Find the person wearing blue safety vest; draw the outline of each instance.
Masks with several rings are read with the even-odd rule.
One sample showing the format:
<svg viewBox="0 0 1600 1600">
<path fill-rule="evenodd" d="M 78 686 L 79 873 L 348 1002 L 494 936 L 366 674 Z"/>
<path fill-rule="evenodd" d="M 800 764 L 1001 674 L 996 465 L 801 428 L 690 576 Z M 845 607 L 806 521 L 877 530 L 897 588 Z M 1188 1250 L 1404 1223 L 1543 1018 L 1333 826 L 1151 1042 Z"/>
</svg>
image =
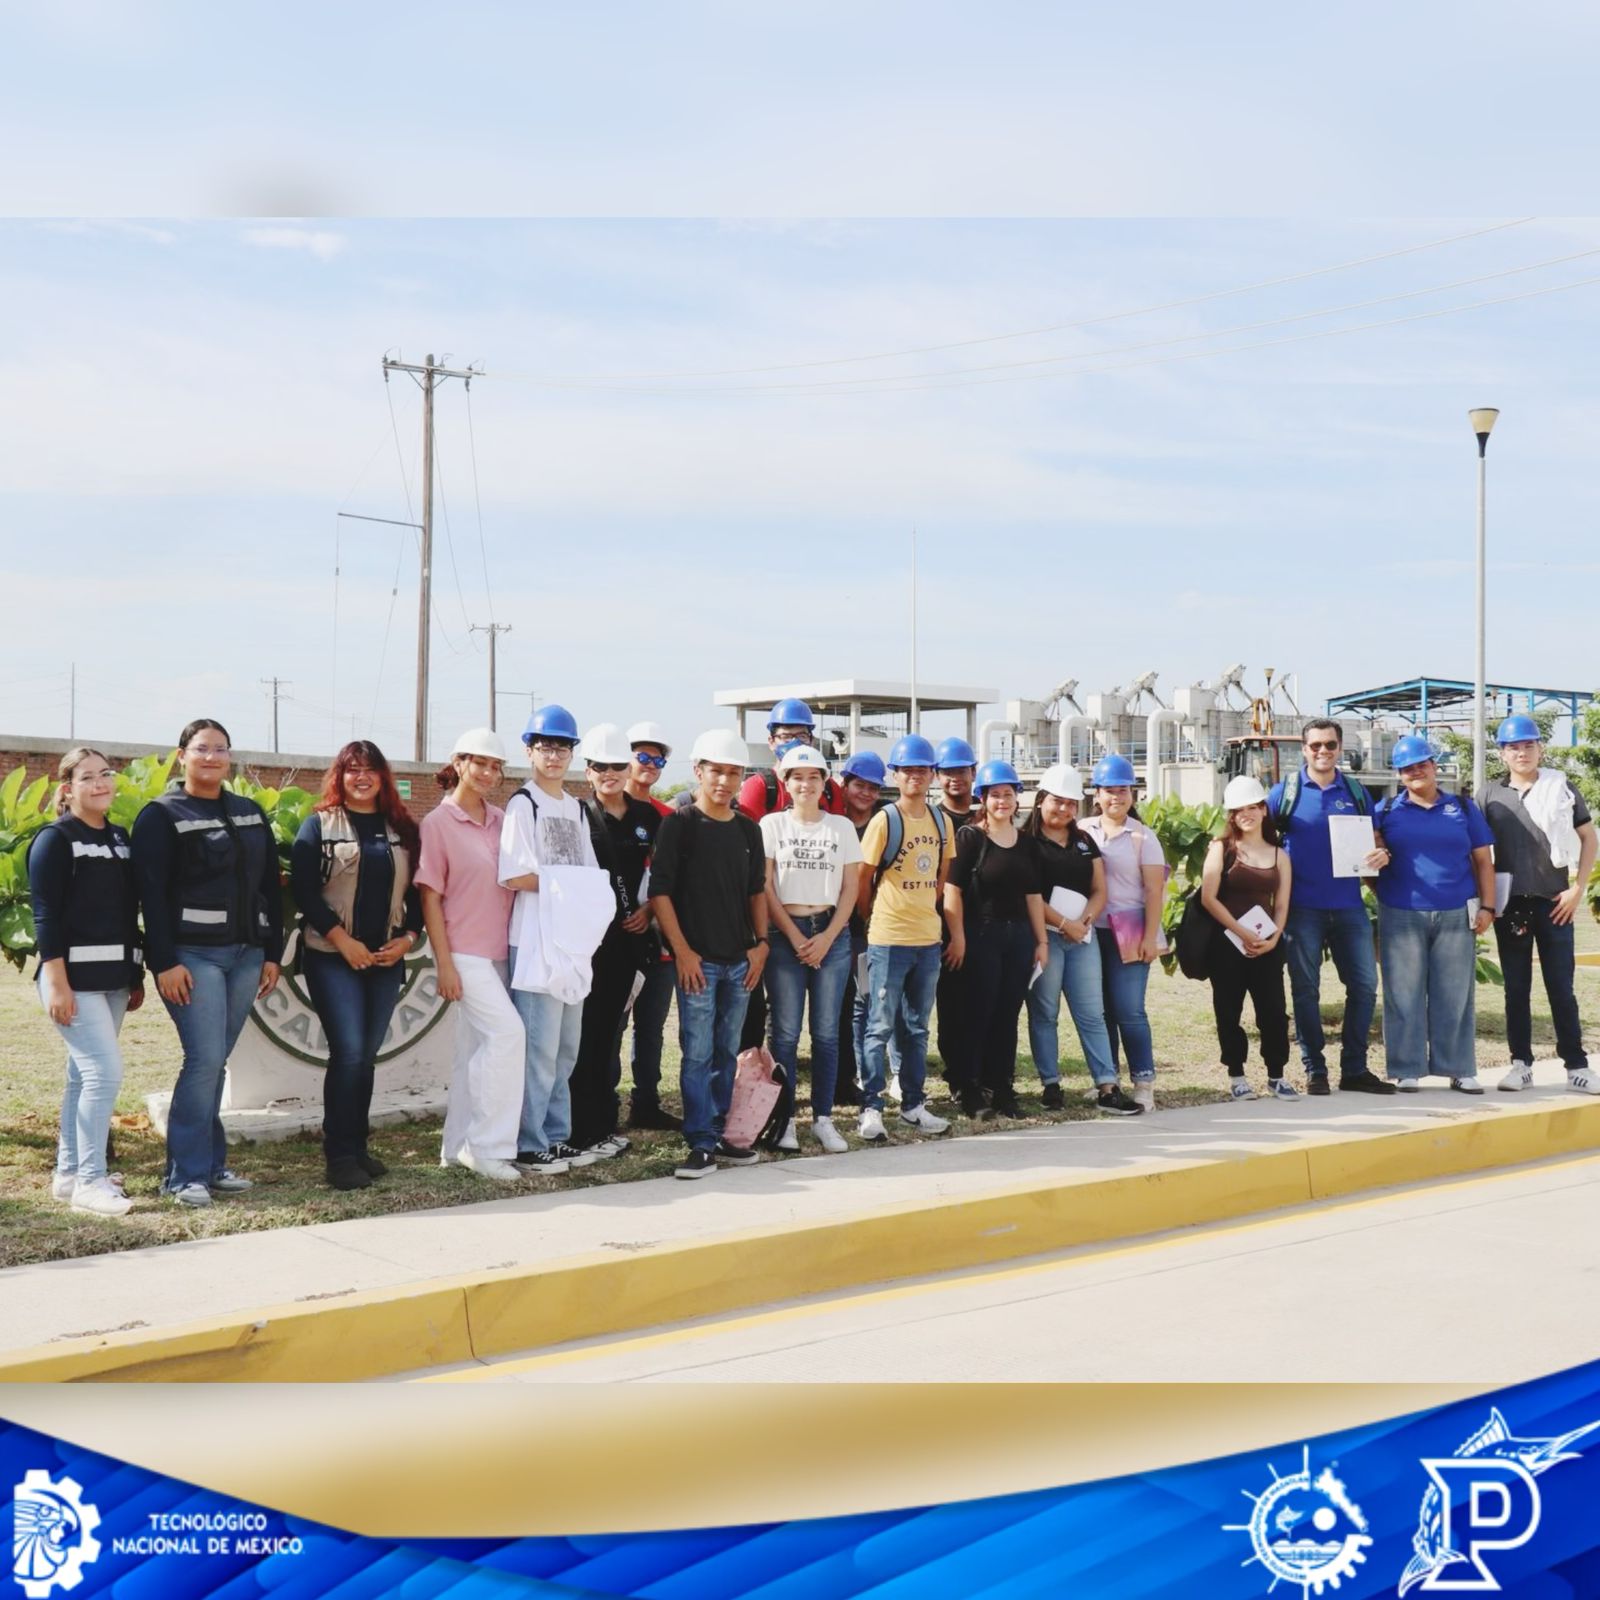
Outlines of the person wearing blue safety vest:
<svg viewBox="0 0 1600 1600">
<path fill-rule="evenodd" d="M 962 1055 L 967 1034 L 964 1016 L 963 998 L 968 981 L 966 966 L 942 964 L 936 997 L 936 1046 L 946 1084 L 953 1099 L 969 1098 L 978 1090 L 978 1064 Z M 976 754 L 967 740 L 951 735 L 936 746 L 936 762 L 941 794 L 936 808 L 946 817 L 952 839 L 968 824 L 982 825 L 983 806 L 974 804 L 973 784 L 977 766 Z M 949 931 L 946 926 L 943 940 L 948 947 Z"/>
<path fill-rule="evenodd" d="M 973 789 L 983 808 L 983 822 L 963 826 L 957 835 L 955 860 L 944 888 L 944 912 L 950 935 L 948 964 L 969 972 L 970 985 L 964 997 L 964 1058 L 974 1076 L 962 1089 L 962 1109 L 968 1116 L 1020 1116 L 1014 1083 L 1019 1019 L 1035 966 L 1042 970 L 1050 957 L 1043 913 L 1043 881 L 1035 839 L 1015 826 L 1022 783 L 1011 763 L 993 759 L 978 768 Z"/>
<path fill-rule="evenodd" d="M 1440 789 L 1434 750 L 1425 737 L 1409 734 L 1397 740 L 1390 758 L 1404 788 L 1376 809 L 1374 820 L 1390 858 L 1376 882 L 1384 1005 L 1383 1027 L 1387 1072 L 1403 1090 L 1416 1091 L 1425 1075 L 1447 1076 L 1453 1089 L 1477 1095 L 1475 1028 L 1476 938 L 1494 924 L 1495 889 L 1491 830 L 1475 801 Z"/>
<path fill-rule="evenodd" d="M 516 893 L 510 928 L 510 992 L 525 1029 L 525 1076 L 516 1165 L 528 1173 L 557 1175 L 618 1152 L 611 1149 L 584 1149 L 569 1142 L 572 1131 L 571 1077 L 579 1055 L 585 1002 L 593 983 L 593 958 L 616 912 L 616 898 L 610 877 L 599 865 L 587 815 L 578 798 L 567 793 L 563 781 L 580 737 L 574 716 L 559 704 L 547 704 L 534 711 L 522 735 L 533 777 L 508 798 L 500 840 L 499 885 Z M 556 940 L 552 906 L 541 897 L 541 879 L 560 876 L 559 905 L 570 920 Z"/>
<path fill-rule="evenodd" d="M 144 919 L 147 959 L 182 1044 L 183 1062 L 169 1108 L 164 1192 L 185 1206 L 207 1207 L 215 1193 L 242 1192 L 252 1184 L 226 1167 L 227 1145 L 220 1114 L 226 1064 L 255 1002 L 276 987 L 284 944 L 278 851 L 269 819 L 257 803 L 223 788 L 231 763 L 231 739 L 220 722 L 202 718 L 189 723 L 180 734 L 178 755 L 183 777 L 139 812 L 131 833 Z"/>
<path fill-rule="evenodd" d="M 1134 1102 L 1146 1113 L 1154 1111 L 1155 1064 L 1152 1035 L 1145 1004 L 1150 966 L 1160 957 L 1161 921 L 1167 866 L 1159 838 L 1140 819 L 1134 805 L 1135 772 L 1127 758 L 1115 753 L 1102 757 L 1092 769 L 1091 780 L 1096 790 L 1096 813 L 1083 826 L 1100 850 L 1104 863 L 1107 903 L 1094 922 L 1101 953 L 1102 992 L 1113 1067 L 1118 1065 L 1119 1045 L 1127 1050 Z"/>
<path fill-rule="evenodd" d="M 1363 786 L 1339 767 L 1343 734 L 1337 722 L 1317 717 L 1302 728 L 1303 766 L 1269 790 L 1268 810 L 1292 864 L 1294 889 L 1283 941 L 1290 982 L 1295 1029 L 1309 1095 L 1327 1095 L 1331 1092 L 1319 1000 L 1324 950 L 1330 952 L 1345 994 L 1340 1057 L 1340 1090 L 1383 1095 L 1395 1092 L 1394 1086 L 1371 1072 L 1367 1064 L 1370 1030 L 1378 991 L 1371 922 L 1363 903 L 1361 878 L 1333 876 L 1329 818 L 1369 815 L 1373 806 Z M 1365 865 L 1374 872 L 1389 862 L 1386 852 L 1375 849 Z"/>
<path fill-rule="evenodd" d="M 865 1059 L 864 1041 L 867 1011 L 867 985 L 865 981 L 866 926 L 858 911 L 850 920 L 851 967 L 842 1002 L 839 1063 L 834 1104 L 859 1106 L 862 1102 L 859 1075 Z M 839 779 L 846 806 L 845 814 L 860 841 L 870 820 L 882 806 L 882 790 L 887 774 L 883 759 L 873 751 L 861 751 L 849 757 L 840 768 Z M 898 1039 L 891 1039 L 889 1050 L 891 1074 L 897 1083 L 901 1053 Z"/>
<path fill-rule="evenodd" d="M 1495 869 L 1499 879 L 1509 878 L 1495 932 L 1505 983 L 1506 1032 L 1511 1064 L 1496 1087 L 1516 1092 L 1533 1086 L 1532 971 L 1535 948 L 1552 1017 L 1556 1043 L 1571 1091 L 1600 1096 L 1600 1074 L 1589 1069 L 1575 989 L 1574 918 L 1590 882 L 1600 841 L 1583 798 L 1563 771 L 1542 767 L 1543 745 L 1540 725 L 1528 714 L 1505 717 L 1496 733 L 1499 752 L 1508 772 L 1485 786 L 1478 798 L 1494 838 Z"/>
<path fill-rule="evenodd" d="M 903 1021 L 904 1043 L 900 1071 L 901 1123 L 923 1134 L 944 1134 L 950 1126 L 925 1105 L 926 1051 L 942 951 L 939 900 L 954 847 L 946 819 L 926 803 L 937 759 L 932 744 L 920 734 L 907 734 L 893 746 L 887 766 L 896 773 L 900 798 L 871 819 L 861 842 L 864 870 L 860 875 L 857 906 L 868 927 L 867 967 L 869 992 L 860 1137 L 880 1144 L 888 1138 L 882 1120 L 891 1040 Z"/>
</svg>

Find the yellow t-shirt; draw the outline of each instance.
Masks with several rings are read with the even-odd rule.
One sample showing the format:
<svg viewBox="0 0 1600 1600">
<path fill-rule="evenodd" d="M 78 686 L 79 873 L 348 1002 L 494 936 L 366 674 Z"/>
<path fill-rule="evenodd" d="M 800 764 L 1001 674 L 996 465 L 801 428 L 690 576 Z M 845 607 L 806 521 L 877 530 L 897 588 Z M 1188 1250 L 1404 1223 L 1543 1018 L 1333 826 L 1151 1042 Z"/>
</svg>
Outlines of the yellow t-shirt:
<svg viewBox="0 0 1600 1600">
<path fill-rule="evenodd" d="M 878 884 L 868 931 L 869 944 L 896 946 L 926 946 L 940 943 L 942 925 L 937 902 L 940 864 L 939 833 L 931 815 L 915 820 L 902 811 L 903 841 L 897 858 L 888 864 Z M 888 834 L 886 811 L 879 811 L 869 822 L 860 847 L 866 870 L 874 870 L 882 857 Z M 954 857 L 954 829 L 946 822 L 942 863 L 946 864 Z"/>
</svg>

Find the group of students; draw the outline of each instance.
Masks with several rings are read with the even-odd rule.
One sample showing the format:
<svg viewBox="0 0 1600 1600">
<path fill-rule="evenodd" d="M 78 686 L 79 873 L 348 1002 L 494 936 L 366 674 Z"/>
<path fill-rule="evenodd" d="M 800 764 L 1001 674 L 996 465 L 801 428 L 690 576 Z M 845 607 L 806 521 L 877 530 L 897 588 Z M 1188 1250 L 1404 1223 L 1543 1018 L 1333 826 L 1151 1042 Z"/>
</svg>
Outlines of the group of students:
<svg viewBox="0 0 1600 1600">
<path fill-rule="evenodd" d="M 301 971 L 330 1050 L 323 1121 L 328 1183 L 358 1190 L 385 1174 L 367 1146 L 375 1063 L 404 982 L 404 961 L 425 930 L 442 998 L 456 1005 L 456 1046 L 440 1158 L 496 1181 L 551 1176 L 621 1154 L 622 1046 L 632 1020 L 630 1126 L 683 1130 L 677 1177 L 696 1178 L 759 1153 L 724 1137 L 740 1048 L 767 1032 L 783 1081 L 774 1143 L 800 1149 L 794 1095 L 802 1021 L 809 1021 L 813 1136 L 834 1153 L 848 1148 L 833 1119 L 836 1102 L 859 1103 L 858 1137 L 882 1143 L 888 1101 L 899 1099 L 898 1124 L 923 1136 L 949 1131 L 928 1105 L 927 1056 L 936 1018 L 945 1083 L 965 1115 L 1017 1115 L 1015 1076 L 1021 1013 L 1048 1110 L 1063 1108 L 1058 1025 L 1064 998 L 1094 1084 L 1094 1106 L 1129 1117 L 1154 1110 L 1155 1053 L 1144 998 L 1162 927 L 1167 865 L 1156 834 L 1138 817 L 1134 768 L 1122 755 L 1093 766 L 1094 815 L 1083 815 L 1086 790 L 1066 765 L 1047 769 L 1022 822 L 1023 782 L 1007 761 L 979 762 L 963 739 L 900 738 L 886 761 L 863 751 L 846 759 L 835 779 L 815 744 L 813 714 L 802 700 L 780 701 L 767 721 L 773 769 L 747 775 L 747 747 L 733 730 L 714 730 L 694 741 L 694 785 L 669 805 L 652 795 L 672 749 L 655 723 L 591 728 L 581 741 L 591 798 L 582 803 L 564 784 L 581 742 L 573 715 L 556 704 L 537 709 L 523 734 L 532 775 L 500 807 L 508 751 L 485 727 L 458 738 L 440 775 L 443 801 L 417 825 L 380 750 L 354 740 L 331 763 L 316 807 L 295 838 L 289 885 L 302 922 Z M 1595 1095 L 1574 990 L 1573 922 L 1600 843 L 1580 793 L 1543 760 L 1538 728 L 1529 717 L 1508 717 L 1498 731 L 1506 773 L 1474 799 L 1441 788 L 1434 753 L 1417 735 L 1397 740 L 1400 793 L 1377 804 L 1342 766 L 1339 725 L 1318 718 L 1303 730 L 1303 766 L 1271 790 L 1236 777 L 1223 795 L 1228 824 L 1203 865 L 1200 902 L 1216 925 L 1207 961 L 1220 1053 L 1235 1095 L 1247 1099 L 1247 996 L 1253 1003 L 1270 1093 L 1298 1098 L 1284 1076 L 1290 1046 L 1284 970 L 1309 1094 L 1331 1092 L 1319 998 L 1324 952 L 1346 989 L 1338 1084 L 1365 1093 L 1417 1090 L 1424 1075 L 1476 1094 L 1474 1005 L 1476 937 L 1493 925 L 1505 978 L 1510 1091 L 1532 1085 L 1531 960 L 1536 949 L 1572 1090 Z M 46 1013 L 68 1044 L 54 1193 L 78 1209 L 112 1217 L 129 1211 L 119 1180 L 106 1169 L 107 1138 L 122 1069 L 117 1039 L 123 1017 L 143 1002 L 146 965 L 183 1047 L 170 1109 L 163 1192 L 198 1208 L 251 1186 L 229 1168 L 220 1109 L 227 1060 L 256 1000 L 277 985 L 285 940 L 271 822 L 254 802 L 224 787 L 232 759 L 227 731 L 200 718 L 179 735 L 180 778 L 140 812 L 129 835 L 109 815 L 116 774 L 100 751 L 73 749 L 61 760 L 56 819 L 35 837 L 28 860 Z M 1361 864 L 1375 879 L 1383 977 L 1386 1077 L 1367 1066 L 1378 965 L 1359 877 L 1335 874 L 1329 822 L 1335 816 L 1371 815 L 1376 849 Z M 664 1023 L 678 1002 L 681 1122 L 659 1099 Z"/>
</svg>

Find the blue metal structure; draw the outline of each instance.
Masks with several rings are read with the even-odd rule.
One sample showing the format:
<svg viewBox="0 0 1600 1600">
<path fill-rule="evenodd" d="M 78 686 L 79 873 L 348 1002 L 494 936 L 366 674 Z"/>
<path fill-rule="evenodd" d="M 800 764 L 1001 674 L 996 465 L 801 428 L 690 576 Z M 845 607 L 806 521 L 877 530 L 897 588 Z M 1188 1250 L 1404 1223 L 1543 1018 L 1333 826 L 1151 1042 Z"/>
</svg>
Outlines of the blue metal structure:
<svg viewBox="0 0 1600 1600">
<path fill-rule="evenodd" d="M 1374 719 L 1387 716 L 1407 721 L 1413 728 L 1455 724 L 1472 725 L 1476 688 L 1472 682 L 1422 677 L 1368 690 L 1332 697 L 1324 702 L 1328 716 L 1355 715 Z M 1570 742 L 1576 744 L 1578 712 L 1597 697 L 1590 691 L 1490 684 L 1486 685 L 1487 713 L 1491 722 L 1518 709 L 1531 713 L 1552 705 L 1560 708 L 1560 714 L 1570 719 Z"/>
</svg>

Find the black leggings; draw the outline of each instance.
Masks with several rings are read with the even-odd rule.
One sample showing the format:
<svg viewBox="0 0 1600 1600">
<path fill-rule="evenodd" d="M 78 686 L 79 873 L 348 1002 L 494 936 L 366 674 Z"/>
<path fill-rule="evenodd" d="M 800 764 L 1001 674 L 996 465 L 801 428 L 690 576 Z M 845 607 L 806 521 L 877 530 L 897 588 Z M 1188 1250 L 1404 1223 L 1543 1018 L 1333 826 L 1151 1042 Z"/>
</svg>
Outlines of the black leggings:
<svg viewBox="0 0 1600 1600">
<path fill-rule="evenodd" d="M 1284 982 L 1285 956 L 1281 940 L 1268 954 L 1251 958 L 1244 956 L 1219 928 L 1213 942 L 1210 973 L 1214 1014 L 1221 1058 L 1231 1076 L 1242 1076 L 1250 1045 L 1241 1021 L 1246 994 L 1253 1002 L 1261 1054 L 1270 1080 L 1281 1079 L 1290 1049 Z"/>
</svg>

